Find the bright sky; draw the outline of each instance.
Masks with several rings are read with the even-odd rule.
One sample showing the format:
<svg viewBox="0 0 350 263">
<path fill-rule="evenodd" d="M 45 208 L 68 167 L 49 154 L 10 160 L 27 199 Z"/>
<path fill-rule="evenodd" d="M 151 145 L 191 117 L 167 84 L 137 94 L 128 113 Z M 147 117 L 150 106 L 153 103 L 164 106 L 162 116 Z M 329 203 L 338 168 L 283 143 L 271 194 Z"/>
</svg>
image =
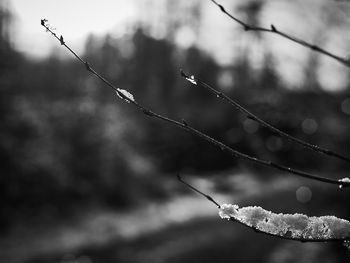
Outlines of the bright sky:
<svg viewBox="0 0 350 263">
<path fill-rule="evenodd" d="M 9 0 L 10 8 L 14 10 L 14 14 L 16 19 L 15 26 L 16 33 L 13 35 L 16 47 L 21 51 L 23 51 L 31 56 L 38 57 L 42 57 L 48 54 L 57 44 L 50 35 L 46 33 L 40 23 L 40 19 L 45 18 L 56 28 L 58 33 L 62 33 L 69 44 L 79 52 L 82 50 L 84 41 L 87 35 L 91 33 L 102 35 L 113 30 L 113 32 L 122 34 L 124 26 L 117 26 L 121 22 L 125 24 L 127 21 L 132 20 L 135 13 L 133 1 L 113 0 L 100 0 L 96 1 L 86 0 L 61 0 L 57 1 L 49 0 Z"/>
<path fill-rule="evenodd" d="M 13 40 L 17 49 L 32 57 L 44 57 L 52 51 L 65 55 L 67 54 L 40 25 L 40 19 L 45 18 L 57 29 L 57 33 L 63 35 L 66 42 L 78 53 L 82 52 L 87 35 L 91 33 L 102 36 L 107 33 L 112 33 L 115 37 L 122 36 L 130 25 L 141 17 L 147 22 L 154 23 L 163 15 L 161 10 L 165 3 L 171 0 L 31 0 L 1 0 L 7 2 L 15 17 Z M 249 33 L 244 32 L 241 27 L 226 17 L 209 1 L 199 0 L 203 5 L 201 26 L 197 37 L 189 27 L 181 27 L 175 38 L 178 44 L 188 46 L 195 42 L 205 50 L 209 52 L 222 63 L 229 63 L 247 47 L 252 63 L 258 67 L 261 62 L 265 51 L 269 50 L 275 54 L 277 69 L 285 82 L 292 86 L 297 87 L 302 84 L 305 77 L 305 65 L 312 52 L 280 37 L 269 34 L 264 34 L 260 42 Z M 315 42 L 338 55 L 347 56 L 350 52 L 349 45 L 350 41 L 349 22 L 350 3 L 344 3 L 328 0 L 273 0 L 267 2 L 261 14 L 261 25 L 267 27 L 273 23 L 277 28 L 302 38 L 310 42 Z M 316 73 L 321 84 L 326 89 L 335 90 L 343 88 L 349 76 L 348 69 L 326 57 L 320 56 L 319 66 Z M 219 2 L 237 15 L 237 7 L 246 1 L 219 0 Z M 151 13 L 147 13 L 147 6 L 156 3 Z M 179 19 L 183 19 L 187 11 L 180 11 Z M 244 15 L 239 12 L 240 18 Z"/>
</svg>

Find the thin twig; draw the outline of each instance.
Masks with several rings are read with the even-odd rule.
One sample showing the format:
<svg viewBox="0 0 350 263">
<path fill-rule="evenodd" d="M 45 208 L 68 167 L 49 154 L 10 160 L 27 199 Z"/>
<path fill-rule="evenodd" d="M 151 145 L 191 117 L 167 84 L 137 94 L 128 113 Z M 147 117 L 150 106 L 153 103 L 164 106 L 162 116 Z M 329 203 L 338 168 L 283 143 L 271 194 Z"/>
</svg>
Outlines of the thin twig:
<svg viewBox="0 0 350 263">
<path fill-rule="evenodd" d="M 213 3 L 218 7 L 219 7 L 222 12 L 229 17 L 234 21 L 239 24 L 243 27 L 245 31 L 257 31 L 262 32 L 273 33 L 292 41 L 312 50 L 320 53 L 326 56 L 330 57 L 348 67 L 350 67 L 350 62 L 349 60 L 334 54 L 314 44 L 309 43 L 305 41 L 294 36 L 292 36 L 279 30 L 272 24 L 271 23 L 271 28 L 265 28 L 252 25 L 250 25 L 246 23 L 234 16 L 228 12 L 226 10 L 223 6 L 214 0 L 209 0 Z"/>
<path fill-rule="evenodd" d="M 173 125 L 181 128 L 191 133 L 196 136 L 201 138 L 214 145 L 218 147 L 223 151 L 228 153 L 235 157 L 250 161 L 261 165 L 274 168 L 278 170 L 283 171 L 296 175 L 318 181 L 331 184 L 337 185 L 340 187 L 346 187 L 350 186 L 350 182 L 345 182 L 319 176 L 313 175 L 312 174 L 294 169 L 268 161 L 256 158 L 240 152 L 233 149 L 196 129 L 192 127 L 184 120 L 181 122 L 174 120 L 154 112 L 151 110 L 139 104 L 136 100 L 132 99 L 132 100 L 122 92 L 122 90 L 116 87 L 108 81 L 93 69 L 91 65 L 76 54 L 63 40 L 63 36 L 59 37 L 52 31 L 50 27 L 47 23 L 46 19 L 41 20 L 41 25 L 49 32 L 65 47 L 83 64 L 86 69 L 97 77 L 115 91 L 122 99 L 131 104 L 146 115 L 169 123 Z"/>
<path fill-rule="evenodd" d="M 182 70 L 180 70 L 181 76 L 183 77 L 194 85 L 198 85 L 203 87 L 213 94 L 217 97 L 222 99 L 241 112 L 247 115 L 251 119 L 257 122 L 261 125 L 267 128 L 276 134 L 291 141 L 301 145 L 306 148 L 310 149 L 316 152 L 320 153 L 337 158 L 350 163 L 350 158 L 336 152 L 324 148 L 317 145 L 311 144 L 298 138 L 292 136 L 284 132 L 263 120 L 245 108 L 237 102 L 232 99 L 222 92 L 217 90 L 197 77 L 193 75 L 189 76 Z"/>
<path fill-rule="evenodd" d="M 229 220 L 240 224 L 251 229 L 257 233 L 268 235 L 273 237 L 278 238 L 289 240 L 304 242 L 342 242 L 347 241 L 347 238 L 340 239 L 338 238 L 332 238 L 328 239 L 324 238 L 311 238 L 313 237 L 308 238 L 294 237 L 287 235 L 280 235 L 268 232 L 263 231 L 252 225 L 249 225 L 231 216 L 230 216 Z M 211 196 L 204 193 L 195 187 L 183 180 L 180 176 L 181 175 L 177 175 L 178 180 L 192 190 L 198 193 L 214 204 L 220 209 L 221 207 Z"/>
<path fill-rule="evenodd" d="M 185 185 L 194 191 L 203 196 L 218 207 L 219 209 L 220 207 L 220 205 L 210 196 L 197 189 L 188 183 L 183 180 L 179 174 L 178 173 L 177 178 L 178 180 Z"/>
</svg>

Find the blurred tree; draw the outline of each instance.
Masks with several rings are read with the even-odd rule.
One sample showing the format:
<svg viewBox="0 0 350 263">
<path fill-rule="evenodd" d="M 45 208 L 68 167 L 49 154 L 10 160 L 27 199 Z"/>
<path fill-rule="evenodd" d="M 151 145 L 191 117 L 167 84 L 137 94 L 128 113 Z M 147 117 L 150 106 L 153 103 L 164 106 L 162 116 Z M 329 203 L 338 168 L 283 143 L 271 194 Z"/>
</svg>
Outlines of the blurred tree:
<svg viewBox="0 0 350 263">
<path fill-rule="evenodd" d="M 119 208 L 137 203 L 143 197 L 162 197 L 165 191 L 148 179 L 152 176 L 184 170 L 195 172 L 216 171 L 236 168 L 239 162 L 199 139 L 159 122 L 150 120 L 132 108 L 119 103 L 115 93 L 103 88 L 100 82 L 87 74 L 75 61 L 59 59 L 53 55 L 42 61 L 27 60 L 13 50 L 10 44 L 2 44 L 0 66 L 1 95 L 0 100 L 0 117 L 2 121 L 0 148 L 1 176 L 1 214 L 17 214 L 17 218 L 40 211 L 49 211 L 53 215 L 59 211 L 68 213 L 76 207 L 98 203 Z M 321 162 L 309 152 L 303 150 L 303 158 L 299 158 L 301 149 L 281 140 L 276 136 L 205 92 L 178 77 L 180 67 L 222 90 L 258 115 L 290 134 L 310 140 L 314 143 L 332 145 L 346 153 L 349 143 L 345 97 L 349 97 L 346 92 L 335 95 L 311 91 L 288 91 L 277 74 L 273 54 L 265 53 L 261 67 L 256 67 L 249 57 L 249 49 L 243 49 L 236 61 L 224 68 L 211 56 L 198 47 L 195 40 L 189 47 L 177 46 L 174 38 L 155 37 L 142 26 L 124 37 L 115 39 L 112 34 L 102 37 L 90 36 L 86 42 L 84 57 L 117 86 L 129 90 L 142 105 L 148 105 L 156 111 L 179 120 L 183 118 L 193 126 L 243 152 L 304 168 L 319 169 L 323 166 L 340 171 L 345 167 L 333 160 Z M 177 26 L 187 26 L 187 21 L 194 31 L 201 18 L 200 13 L 201 4 L 197 1 L 192 5 L 190 14 L 196 17 L 190 24 L 190 17 L 169 31 L 170 35 L 176 34 Z M 248 8 L 253 22 L 258 19 L 263 4 Z M 317 59 L 312 57 L 306 71 L 311 79 Z M 168 9 L 182 10 L 174 3 L 169 3 Z M 9 43 L 6 34 L 2 34 L 1 43 Z M 226 75 L 226 86 L 218 86 Z M 1 220 L 11 223 L 12 216 Z M 131 188 L 140 194 L 136 198 Z M 5 15 L 0 21 L 5 21 Z"/>
</svg>

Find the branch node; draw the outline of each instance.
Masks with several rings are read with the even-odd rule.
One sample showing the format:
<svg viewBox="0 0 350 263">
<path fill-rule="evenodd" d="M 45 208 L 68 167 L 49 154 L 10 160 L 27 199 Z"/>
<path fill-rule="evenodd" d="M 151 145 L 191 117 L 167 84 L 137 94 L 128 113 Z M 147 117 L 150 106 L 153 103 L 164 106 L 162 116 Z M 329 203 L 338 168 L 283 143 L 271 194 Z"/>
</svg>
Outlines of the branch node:
<svg viewBox="0 0 350 263">
<path fill-rule="evenodd" d="M 274 25 L 272 24 L 271 23 L 271 28 L 272 32 L 277 32 L 277 31 Z"/>
<path fill-rule="evenodd" d="M 60 39 L 60 44 L 63 45 L 65 45 L 64 39 L 62 35 L 61 34 L 59 41 Z"/>
<path fill-rule="evenodd" d="M 142 112 L 146 115 L 152 117 L 154 116 L 154 113 L 147 109 L 142 109 Z"/>
<path fill-rule="evenodd" d="M 187 122 L 183 119 L 182 120 L 183 125 L 187 127 L 188 126 Z"/>
<path fill-rule="evenodd" d="M 84 62 L 86 63 L 84 63 L 87 70 L 90 71 L 91 71 L 91 67 L 89 63 L 86 61 Z"/>
<path fill-rule="evenodd" d="M 218 6 L 223 13 L 226 13 L 226 11 L 222 5 L 220 4 L 218 4 Z"/>
<path fill-rule="evenodd" d="M 254 121 L 257 121 L 257 118 L 256 117 L 251 115 L 247 115 L 246 118 Z"/>
</svg>

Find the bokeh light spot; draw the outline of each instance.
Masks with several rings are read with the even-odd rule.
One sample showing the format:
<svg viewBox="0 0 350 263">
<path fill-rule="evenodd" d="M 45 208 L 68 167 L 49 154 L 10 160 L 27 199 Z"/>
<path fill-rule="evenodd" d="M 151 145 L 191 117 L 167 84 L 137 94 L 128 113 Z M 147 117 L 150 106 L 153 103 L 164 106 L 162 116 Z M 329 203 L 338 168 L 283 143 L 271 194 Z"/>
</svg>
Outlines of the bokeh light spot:
<svg viewBox="0 0 350 263">
<path fill-rule="evenodd" d="M 274 152 L 281 150 L 282 146 L 283 146 L 283 142 L 281 138 L 276 136 L 271 136 L 269 137 L 268 137 L 265 143 L 266 145 L 266 147 L 269 151 Z"/>
<path fill-rule="evenodd" d="M 313 119 L 308 118 L 304 120 L 301 125 L 302 127 L 303 132 L 307 134 L 313 134 L 317 131 L 318 127 L 318 126 L 317 122 Z"/>
<path fill-rule="evenodd" d="M 312 192 L 310 188 L 305 186 L 302 186 L 298 188 L 296 192 L 296 198 L 299 202 L 304 203 L 306 203 L 310 201 L 312 197 Z"/>
<path fill-rule="evenodd" d="M 259 124 L 255 121 L 250 119 L 245 119 L 243 123 L 243 127 L 246 132 L 251 134 L 255 133 L 258 129 L 259 128 Z"/>
<path fill-rule="evenodd" d="M 346 98 L 348 99 L 343 100 L 341 104 L 341 108 L 343 112 L 343 113 L 348 114 L 350 115 L 350 98 Z"/>
</svg>

